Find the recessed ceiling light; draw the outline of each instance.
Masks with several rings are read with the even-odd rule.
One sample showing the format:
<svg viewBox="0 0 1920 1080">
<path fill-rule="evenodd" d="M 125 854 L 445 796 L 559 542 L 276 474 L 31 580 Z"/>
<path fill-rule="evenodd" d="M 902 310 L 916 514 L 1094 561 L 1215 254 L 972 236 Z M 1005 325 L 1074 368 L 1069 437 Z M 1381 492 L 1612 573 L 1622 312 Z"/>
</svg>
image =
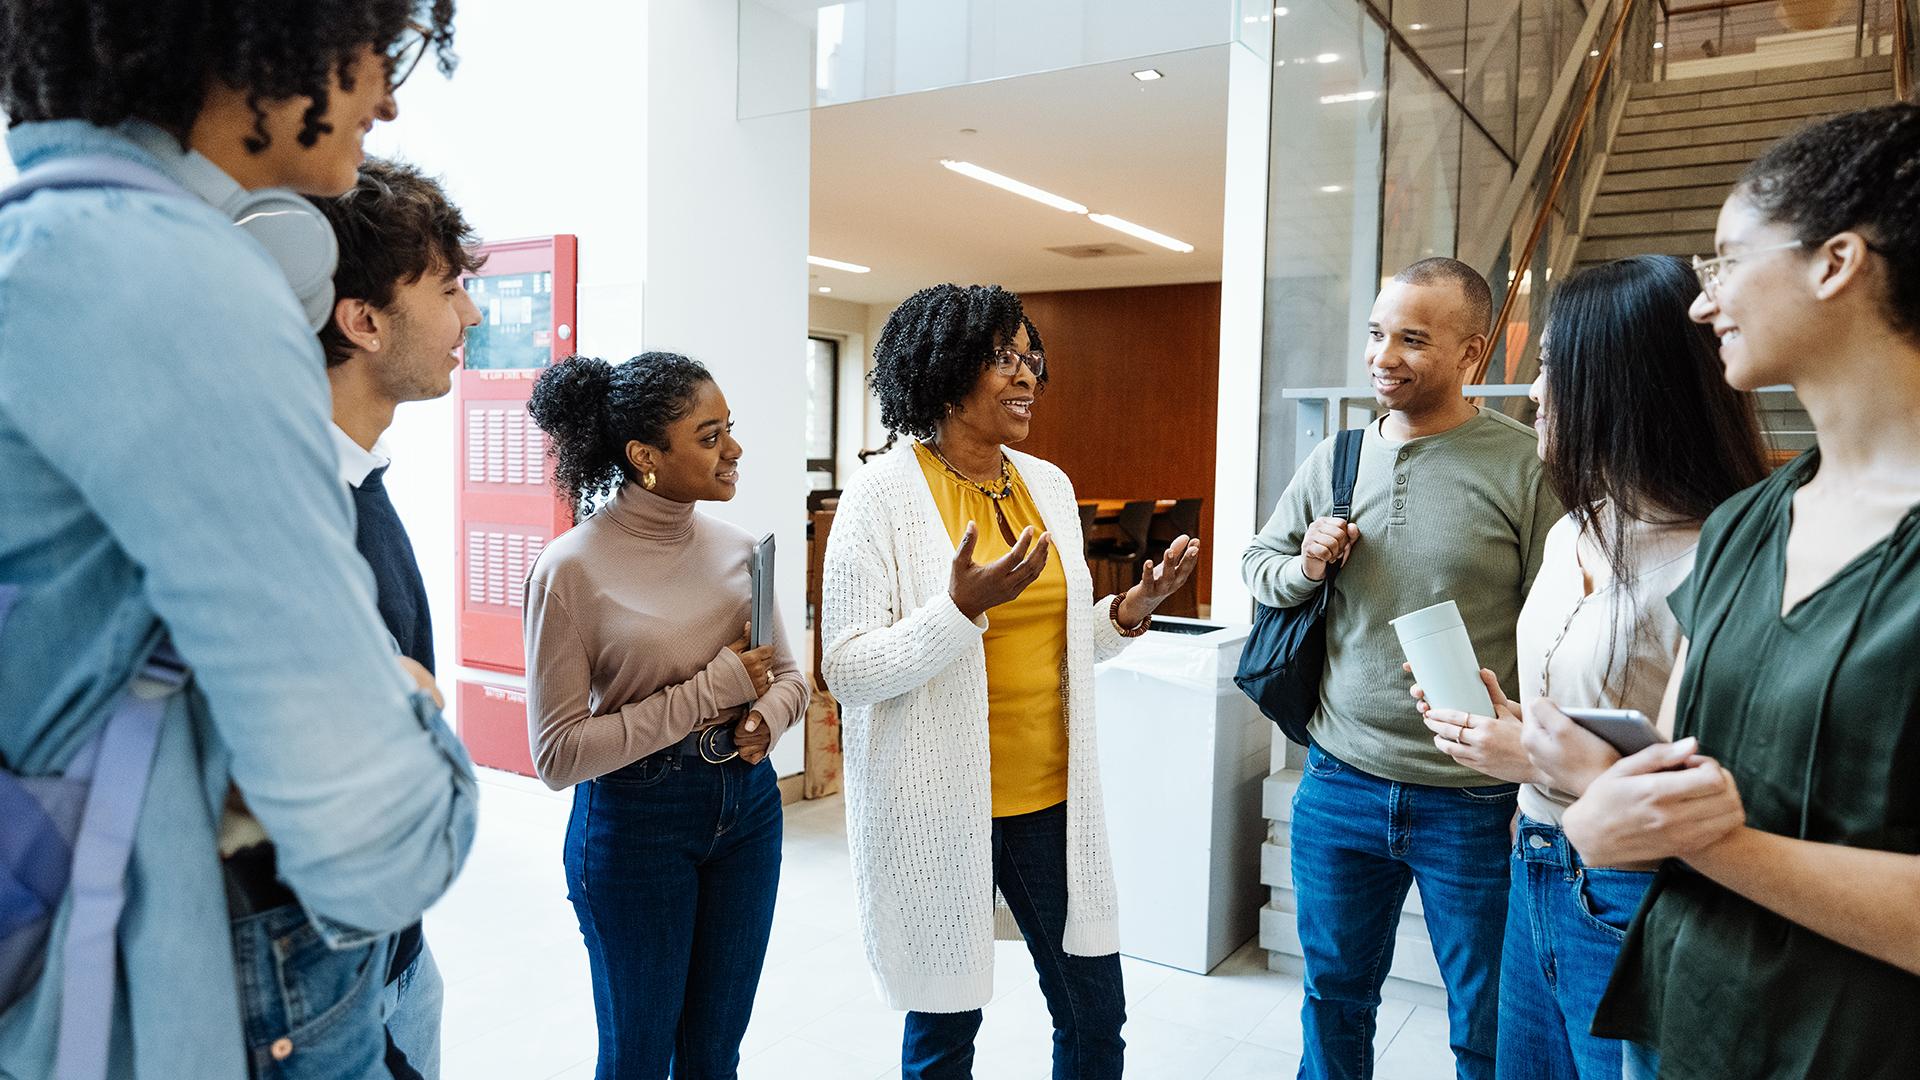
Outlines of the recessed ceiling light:
<svg viewBox="0 0 1920 1080">
<path fill-rule="evenodd" d="M 1371 101 L 1379 96 L 1379 91 L 1369 90 L 1348 93 L 1322 96 L 1318 99 L 1321 104 L 1328 104 Z"/>
<path fill-rule="evenodd" d="M 1664 49 L 1664 42 L 1657 41 L 1653 43 L 1653 49 Z"/>
<path fill-rule="evenodd" d="M 1328 52 L 1320 54 L 1315 57 L 1315 61 L 1321 64 L 1329 64 L 1337 62 L 1340 58 L 1340 54 Z"/>
<path fill-rule="evenodd" d="M 1069 213 L 1084 214 L 1088 212 L 1086 206 L 966 161 L 942 159 L 939 164 L 950 170 L 1021 196 Z"/>
<path fill-rule="evenodd" d="M 827 286 L 819 286 L 816 291 L 823 294 L 831 293 L 832 291 L 831 287 Z"/>
<path fill-rule="evenodd" d="M 809 255 L 806 260 L 812 265 L 859 274 L 870 273 L 871 267 L 817 256 Z"/>
<path fill-rule="evenodd" d="M 1411 23 L 1409 29 L 1416 31 L 1420 31 L 1426 29 L 1425 24 L 1421 23 Z"/>
<path fill-rule="evenodd" d="M 1322 193 L 1330 194 L 1339 193 L 1345 190 L 1343 186 L 1339 185 L 1324 185 L 1318 189 Z"/>
<path fill-rule="evenodd" d="M 1195 249 L 1192 245 L 1145 227 L 1110 214 L 1095 213 L 1089 215 L 1090 220 L 1105 226 L 1179 253 L 1190 253 Z"/>
<path fill-rule="evenodd" d="M 1283 6 L 1276 6 L 1274 9 L 1274 16 L 1283 17 L 1287 16 L 1290 12 L 1288 8 Z"/>
<path fill-rule="evenodd" d="M 1600 54 L 1600 50 L 1596 49 L 1590 51 L 1590 57 L 1598 57 Z"/>
<path fill-rule="evenodd" d="M 1155 81 L 1164 77 L 1162 73 L 1156 69 L 1144 69 L 1130 73 L 1138 81 L 1145 82 Z"/>
</svg>

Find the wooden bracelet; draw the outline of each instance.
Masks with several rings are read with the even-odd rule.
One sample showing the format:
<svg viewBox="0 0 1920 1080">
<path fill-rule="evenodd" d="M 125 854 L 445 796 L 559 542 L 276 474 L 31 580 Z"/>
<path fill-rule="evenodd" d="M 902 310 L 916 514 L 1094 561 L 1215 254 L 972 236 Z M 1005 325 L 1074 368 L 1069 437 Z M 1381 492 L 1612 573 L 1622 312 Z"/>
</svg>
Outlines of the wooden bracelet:
<svg viewBox="0 0 1920 1080">
<path fill-rule="evenodd" d="M 1150 629 L 1153 621 L 1151 613 L 1137 625 L 1131 628 L 1124 626 L 1119 619 L 1119 610 L 1125 594 L 1115 594 L 1110 605 L 1109 614 L 1110 621 L 1121 636 L 1128 638 L 1140 637 Z"/>
</svg>

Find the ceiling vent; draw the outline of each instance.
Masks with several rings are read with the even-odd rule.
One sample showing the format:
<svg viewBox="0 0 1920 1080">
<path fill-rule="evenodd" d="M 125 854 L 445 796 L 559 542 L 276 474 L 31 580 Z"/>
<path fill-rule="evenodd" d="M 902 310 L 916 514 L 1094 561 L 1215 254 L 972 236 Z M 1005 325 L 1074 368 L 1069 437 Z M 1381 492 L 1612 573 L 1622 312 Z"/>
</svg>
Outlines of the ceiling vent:
<svg viewBox="0 0 1920 1080">
<path fill-rule="evenodd" d="M 1139 249 L 1133 248 L 1121 243 L 1108 242 L 1046 248 L 1046 250 L 1074 259 L 1086 259 L 1145 254 Z"/>
</svg>

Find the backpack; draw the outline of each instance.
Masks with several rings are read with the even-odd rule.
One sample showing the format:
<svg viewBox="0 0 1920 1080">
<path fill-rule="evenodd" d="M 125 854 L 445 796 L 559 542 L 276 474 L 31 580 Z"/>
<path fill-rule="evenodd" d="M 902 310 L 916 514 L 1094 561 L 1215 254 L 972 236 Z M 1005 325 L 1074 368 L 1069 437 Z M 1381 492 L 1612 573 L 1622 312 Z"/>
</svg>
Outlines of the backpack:
<svg viewBox="0 0 1920 1080">
<path fill-rule="evenodd" d="M 118 696 L 107 721 L 58 776 L 20 776 L 0 761 L 0 766 L 0 906 L 0 1011 L 12 1006 L 38 982 L 53 948 L 60 947 L 64 960 L 53 1080 L 105 1080 L 117 982 L 118 928 L 125 901 L 126 870 L 168 700 L 186 686 L 190 672 L 164 639 L 143 662 L 138 674 Z M 124 188 L 188 197 L 184 190 L 154 171 L 124 159 L 102 156 L 69 159 L 28 170 L 15 184 L 0 191 L 0 208 L 43 189 Z M 18 584 L 0 584 L 0 633 L 22 590 Z M 65 933 L 58 943 L 51 940 L 54 917 L 67 897 L 71 898 Z"/>
<path fill-rule="evenodd" d="M 1325 623 L 1336 566 L 1329 565 L 1320 587 L 1305 602 L 1290 608 L 1275 608 L 1257 603 L 1253 627 L 1243 649 L 1234 681 L 1289 740 L 1302 746 L 1309 745 L 1308 724 L 1318 708 L 1326 658 Z M 1352 498 L 1357 476 L 1364 429 L 1341 430 L 1336 439 L 1332 469 L 1334 505 L 1331 516 L 1350 520 Z"/>
</svg>

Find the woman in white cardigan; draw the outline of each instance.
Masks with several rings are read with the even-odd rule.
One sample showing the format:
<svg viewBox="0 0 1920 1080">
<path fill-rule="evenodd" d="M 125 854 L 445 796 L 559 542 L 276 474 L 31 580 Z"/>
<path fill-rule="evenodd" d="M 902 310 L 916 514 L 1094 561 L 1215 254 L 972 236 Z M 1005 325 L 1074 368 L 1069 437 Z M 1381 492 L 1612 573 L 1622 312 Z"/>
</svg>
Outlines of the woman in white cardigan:
<svg viewBox="0 0 1920 1080">
<path fill-rule="evenodd" d="M 1024 439 L 1048 372 L 1039 337 L 1015 296 L 995 287 L 945 285 L 921 291 L 893 312 L 877 343 L 872 381 L 885 425 L 916 440 L 865 465 L 842 495 L 824 563 L 823 676 L 842 705 L 848 833 L 865 947 L 881 996 L 891 1007 L 907 1009 L 901 1064 L 905 1080 L 970 1077 L 974 1039 L 991 994 L 994 931 L 1017 927 L 1032 952 L 1054 1023 L 1054 1078 L 1100 1080 L 1121 1076 L 1124 1017 L 1114 890 L 1097 771 L 1091 670 L 1146 630 L 1153 610 L 1194 572 L 1199 542 L 1181 536 L 1124 596 L 1093 599 L 1072 487 L 1058 467 L 1005 447 Z"/>
</svg>

